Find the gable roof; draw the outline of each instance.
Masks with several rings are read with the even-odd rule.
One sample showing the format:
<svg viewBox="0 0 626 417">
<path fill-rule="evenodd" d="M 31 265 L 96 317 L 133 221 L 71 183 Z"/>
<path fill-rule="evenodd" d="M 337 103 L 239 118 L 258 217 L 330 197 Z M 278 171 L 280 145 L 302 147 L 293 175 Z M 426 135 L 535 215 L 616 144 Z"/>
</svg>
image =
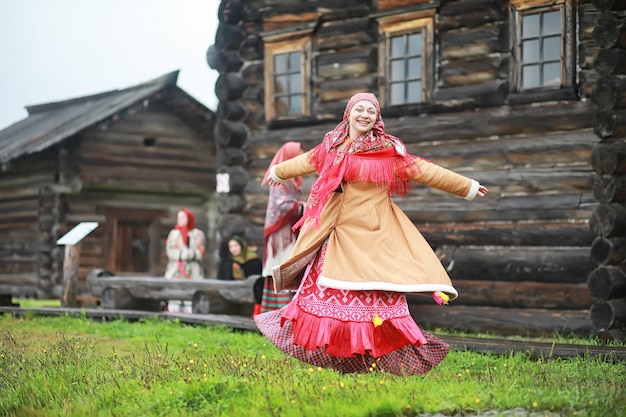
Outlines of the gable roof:
<svg viewBox="0 0 626 417">
<path fill-rule="evenodd" d="M 150 98 L 160 91 L 172 88 L 175 92 L 174 105 L 191 105 L 194 118 L 211 125 L 214 118 L 213 112 L 176 86 L 179 71 L 174 71 L 153 80 L 121 90 L 117 90 L 56 102 L 30 106 L 25 107 L 29 113 L 28 117 L 0 131 L 0 166 L 4 166 L 8 162 L 22 156 L 42 151 L 94 124 L 101 122 L 125 109 Z M 187 109 L 184 112 L 189 119 L 190 113 Z"/>
</svg>

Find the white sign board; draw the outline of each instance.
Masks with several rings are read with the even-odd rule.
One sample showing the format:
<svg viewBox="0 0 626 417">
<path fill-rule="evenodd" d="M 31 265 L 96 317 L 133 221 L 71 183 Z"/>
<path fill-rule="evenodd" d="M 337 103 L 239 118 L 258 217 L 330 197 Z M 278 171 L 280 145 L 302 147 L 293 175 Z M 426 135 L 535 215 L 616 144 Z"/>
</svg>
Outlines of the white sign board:
<svg viewBox="0 0 626 417">
<path fill-rule="evenodd" d="M 230 175 L 227 173 L 220 173 L 216 174 L 216 192 L 219 193 L 226 193 L 230 192 Z"/>
<path fill-rule="evenodd" d="M 94 230 L 98 226 L 98 222 L 81 222 L 63 236 L 56 241 L 57 245 L 75 245 L 81 241 L 84 237 Z"/>
</svg>

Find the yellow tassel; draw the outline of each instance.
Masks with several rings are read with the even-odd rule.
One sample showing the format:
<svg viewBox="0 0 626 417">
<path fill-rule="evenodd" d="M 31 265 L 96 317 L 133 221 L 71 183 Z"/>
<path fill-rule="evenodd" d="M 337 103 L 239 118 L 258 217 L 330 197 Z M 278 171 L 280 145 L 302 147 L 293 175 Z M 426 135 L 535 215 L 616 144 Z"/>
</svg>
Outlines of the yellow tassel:
<svg viewBox="0 0 626 417">
<path fill-rule="evenodd" d="M 383 321 L 380 316 L 376 313 L 372 320 L 373 323 L 375 327 L 382 325 Z"/>
</svg>

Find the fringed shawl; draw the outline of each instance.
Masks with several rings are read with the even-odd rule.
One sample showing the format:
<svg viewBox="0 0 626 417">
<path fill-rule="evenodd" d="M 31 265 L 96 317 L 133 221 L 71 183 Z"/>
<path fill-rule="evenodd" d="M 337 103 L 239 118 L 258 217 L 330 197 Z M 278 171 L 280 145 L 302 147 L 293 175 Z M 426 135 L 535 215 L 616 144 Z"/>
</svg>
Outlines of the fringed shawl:
<svg viewBox="0 0 626 417">
<path fill-rule="evenodd" d="M 309 160 L 320 176 L 313 185 L 302 218 L 292 227 L 296 231 L 309 218 L 313 219 L 313 224 L 319 228 L 321 212 L 333 193 L 343 181 L 350 182 L 375 183 L 388 188 L 390 194 L 405 195 L 411 185 L 409 178 L 416 175 L 416 165 L 412 163 L 414 156 L 408 155 L 405 147 L 401 140 L 385 132 L 378 102 L 375 96 L 369 93 L 359 93 L 352 97 L 347 106 L 341 123 L 332 131 L 327 133 L 322 142 L 309 152 Z M 349 115 L 352 108 L 356 103 L 365 99 L 375 105 L 378 113 L 376 121 L 371 131 L 355 139 L 347 147 L 339 149 L 341 144 L 345 142 L 349 132 Z"/>
</svg>

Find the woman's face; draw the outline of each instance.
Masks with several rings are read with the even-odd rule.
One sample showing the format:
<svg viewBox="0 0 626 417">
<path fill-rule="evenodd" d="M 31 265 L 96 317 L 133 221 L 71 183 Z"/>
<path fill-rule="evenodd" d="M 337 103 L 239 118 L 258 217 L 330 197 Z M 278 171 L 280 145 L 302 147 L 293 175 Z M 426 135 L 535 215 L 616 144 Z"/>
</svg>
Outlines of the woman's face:
<svg viewBox="0 0 626 417">
<path fill-rule="evenodd" d="M 241 245 L 235 240 L 230 240 L 228 243 L 228 247 L 231 254 L 236 257 L 240 255 L 242 250 Z"/>
<path fill-rule="evenodd" d="M 350 111 L 349 118 L 349 123 L 351 135 L 355 133 L 357 137 L 370 131 L 373 127 L 377 118 L 378 113 L 376 107 L 369 101 L 365 100 L 361 100 L 354 105 Z"/>
<path fill-rule="evenodd" d="M 181 211 L 179 211 L 177 215 L 177 225 L 181 227 L 186 227 L 188 224 L 188 218 L 185 212 Z"/>
</svg>

